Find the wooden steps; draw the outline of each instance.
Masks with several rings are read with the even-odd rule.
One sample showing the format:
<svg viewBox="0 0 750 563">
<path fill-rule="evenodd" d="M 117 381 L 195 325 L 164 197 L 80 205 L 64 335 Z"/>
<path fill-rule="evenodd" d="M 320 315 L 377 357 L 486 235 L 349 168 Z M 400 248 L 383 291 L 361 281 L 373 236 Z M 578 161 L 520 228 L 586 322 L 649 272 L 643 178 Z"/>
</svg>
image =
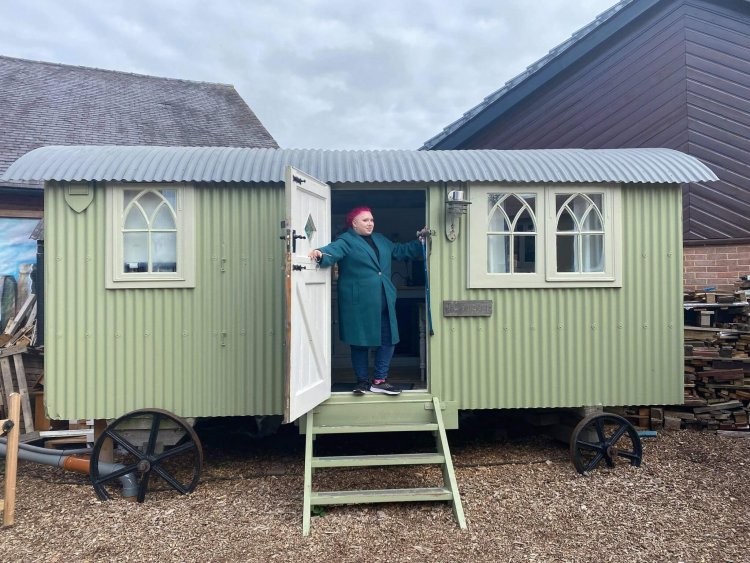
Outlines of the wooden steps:
<svg viewBox="0 0 750 563">
<path fill-rule="evenodd" d="M 435 423 L 401 423 L 397 424 L 352 425 L 336 426 L 315 426 L 315 434 L 338 434 L 361 433 L 403 432 L 437 431 L 439 426 Z"/>
<path fill-rule="evenodd" d="M 380 420 L 391 420 L 389 424 L 377 424 L 377 407 L 368 415 L 367 408 L 358 410 L 357 424 L 353 424 L 338 413 L 336 404 L 327 410 L 324 404 L 306 415 L 305 425 L 306 441 L 304 480 L 303 535 L 310 535 L 311 511 L 313 506 L 401 502 L 428 502 L 435 501 L 450 502 L 457 522 L 462 529 L 467 528 L 448 445 L 441 405 L 437 397 L 421 401 L 403 401 L 402 410 L 390 410 L 387 417 L 381 412 Z M 404 466 L 409 465 L 439 465 L 443 475 L 443 487 L 325 491 L 313 491 L 313 474 L 316 469 L 349 467 Z M 431 432 L 436 440 L 436 452 L 364 455 L 315 456 L 313 452 L 315 436 L 322 435 L 385 432 Z M 399 409 L 398 403 L 383 403 L 386 409 Z M 357 403 L 361 407 L 367 404 Z"/>
<path fill-rule="evenodd" d="M 312 468 L 355 467 L 389 466 L 398 465 L 423 465 L 440 464 L 445 462 L 445 455 L 434 453 L 415 453 L 411 454 L 393 454 L 371 455 L 343 456 L 312 457 Z"/>
<path fill-rule="evenodd" d="M 448 488 L 433 488 L 389 489 L 356 490 L 329 492 L 319 492 L 311 494 L 311 501 L 313 505 L 330 505 L 399 502 L 432 501 L 450 501 L 454 498 L 452 491 Z"/>
</svg>

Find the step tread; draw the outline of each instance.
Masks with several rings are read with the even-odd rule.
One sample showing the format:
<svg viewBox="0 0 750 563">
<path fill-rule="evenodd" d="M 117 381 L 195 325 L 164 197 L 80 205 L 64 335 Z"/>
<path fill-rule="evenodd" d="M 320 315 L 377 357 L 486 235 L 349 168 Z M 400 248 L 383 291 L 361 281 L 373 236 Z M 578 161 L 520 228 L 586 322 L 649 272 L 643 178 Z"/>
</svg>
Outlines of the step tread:
<svg viewBox="0 0 750 563">
<path fill-rule="evenodd" d="M 423 431 L 434 431 L 438 430 L 438 423 L 397 423 L 393 424 L 339 425 L 329 425 L 313 426 L 313 434 L 336 434 L 359 433 L 372 433 L 412 431 L 416 432 Z"/>
<path fill-rule="evenodd" d="M 407 454 L 390 454 L 368 455 L 321 456 L 312 457 L 312 466 L 317 468 L 332 467 L 358 467 L 375 466 L 398 465 L 426 465 L 441 464 L 445 463 L 445 456 L 438 453 L 411 453 Z"/>
<path fill-rule="evenodd" d="M 422 501 L 448 501 L 453 500 L 453 494 L 450 489 L 442 487 L 432 488 L 384 489 L 349 490 L 345 491 L 330 491 L 312 492 L 311 497 L 311 505 L 359 504 L 364 503 L 376 503 Z"/>
</svg>

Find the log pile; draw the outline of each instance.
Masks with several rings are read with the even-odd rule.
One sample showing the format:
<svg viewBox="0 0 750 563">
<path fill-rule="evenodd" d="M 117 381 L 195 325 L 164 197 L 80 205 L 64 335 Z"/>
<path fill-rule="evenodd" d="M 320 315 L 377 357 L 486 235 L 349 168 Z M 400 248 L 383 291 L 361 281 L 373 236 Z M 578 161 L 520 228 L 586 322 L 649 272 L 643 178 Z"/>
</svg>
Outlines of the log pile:
<svg viewBox="0 0 750 563">
<path fill-rule="evenodd" d="M 682 405 L 658 407 L 640 407 L 627 410 L 626 415 L 633 424 L 653 428 L 663 426 L 670 429 L 689 428 L 730 431 L 750 432 L 750 309 L 750 275 L 741 278 L 735 283 L 735 292 L 718 293 L 713 291 L 685 292 L 685 318 L 684 341 L 685 346 L 684 387 L 684 400 Z"/>
<path fill-rule="evenodd" d="M 750 431 L 748 423 L 750 411 L 750 304 L 747 299 L 750 292 L 750 276 L 744 276 L 735 283 L 735 292 L 722 294 L 710 291 L 686 293 L 686 315 L 685 340 L 684 403 L 680 406 L 663 408 L 663 418 L 665 426 L 717 430 Z M 704 322 L 699 326 L 687 325 L 690 311 L 698 312 Z M 705 324 L 706 317 L 710 317 L 710 325 Z"/>
<path fill-rule="evenodd" d="M 11 393 L 18 393 L 21 397 L 21 417 L 22 431 L 27 434 L 34 431 L 34 412 L 32 404 L 32 396 L 36 388 L 41 385 L 43 370 L 42 350 L 33 348 L 37 338 L 37 329 L 36 316 L 37 310 L 36 295 L 30 294 L 15 316 L 10 319 L 0 335 L 0 418 L 7 416 L 7 407 Z"/>
<path fill-rule="evenodd" d="M 6 326 L 0 336 L 0 348 L 5 348 L 13 346 L 34 346 L 37 339 L 36 326 L 37 328 L 36 320 L 37 308 L 36 297 L 34 294 L 30 294 L 15 316 L 9 320 Z"/>
</svg>

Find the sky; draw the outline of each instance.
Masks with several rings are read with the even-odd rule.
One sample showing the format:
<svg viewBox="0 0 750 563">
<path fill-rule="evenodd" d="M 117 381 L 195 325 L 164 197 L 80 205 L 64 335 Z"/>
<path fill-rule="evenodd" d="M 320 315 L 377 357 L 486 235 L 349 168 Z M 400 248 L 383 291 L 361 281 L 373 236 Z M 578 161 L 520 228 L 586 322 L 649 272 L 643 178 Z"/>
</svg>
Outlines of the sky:
<svg viewBox="0 0 750 563">
<path fill-rule="evenodd" d="M 281 146 L 285 148 L 366 149 L 416 149 L 487 96 L 617 2 L 612 0 L 85 0 L 0 0 L 0 55 L 167 77 L 233 85 Z"/>
</svg>

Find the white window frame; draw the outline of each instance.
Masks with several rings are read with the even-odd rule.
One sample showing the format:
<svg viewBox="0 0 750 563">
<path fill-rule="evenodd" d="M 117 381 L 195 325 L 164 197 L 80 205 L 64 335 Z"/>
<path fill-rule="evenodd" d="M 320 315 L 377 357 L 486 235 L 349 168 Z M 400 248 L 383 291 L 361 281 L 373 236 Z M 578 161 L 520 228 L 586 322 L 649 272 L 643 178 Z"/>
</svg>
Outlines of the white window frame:
<svg viewBox="0 0 750 563">
<path fill-rule="evenodd" d="M 470 195 L 472 201 L 469 218 L 469 288 L 522 287 L 537 286 L 544 283 L 544 272 L 543 247 L 545 217 L 544 213 L 545 197 L 544 188 L 536 185 L 530 186 L 517 185 L 511 186 L 488 185 L 476 187 L 472 185 Z M 537 222 L 535 241 L 536 273 L 487 273 L 488 252 L 487 247 L 488 225 L 489 219 L 487 205 L 487 199 L 490 193 L 502 193 L 525 194 L 534 194 L 536 199 L 535 217 Z"/>
<path fill-rule="evenodd" d="M 622 228 L 621 187 L 615 184 L 475 184 L 469 187 L 471 203 L 468 218 L 468 245 L 469 249 L 468 288 L 549 288 L 572 287 L 622 287 Z M 537 194 L 536 272 L 532 274 L 526 273 L 487 273 L 487 197 L 491 193 Z M 603 194 L 601 211 L 604 222 L 604 253 L 605 263 L 603 272 L 557 272 L 557 215 L 555 201 L 556 195 L 571 195 L 575 193 L 591 194 L 599 193 Z"/>
<path fill-rule="evenodd" d="M 191 184 L 133 183 L 118 183 L 106 185 L 106 272 L 105 285 L 106 289 L 131 288 L 195 288 L 195 221 L 194 188 Z M 126 189 L 147 190 L 157 190 L 172 189 L 176 190 L 176 219 L 175 223 L 177 234 L 177 272 L 123 272 L 124 255 L 123 240 L 123 210 L 124 194 Z"/>
</svg>

